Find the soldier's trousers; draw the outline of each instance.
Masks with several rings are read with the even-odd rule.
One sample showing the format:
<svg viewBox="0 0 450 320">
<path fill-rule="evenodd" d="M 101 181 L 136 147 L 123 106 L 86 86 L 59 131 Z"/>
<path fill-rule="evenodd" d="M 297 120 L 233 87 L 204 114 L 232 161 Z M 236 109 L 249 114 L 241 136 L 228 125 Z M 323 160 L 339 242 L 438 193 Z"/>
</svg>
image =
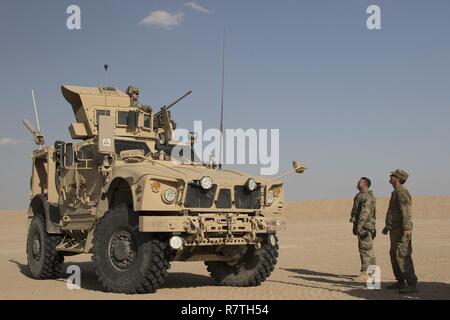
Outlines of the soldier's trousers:
<svg viewBox="0 0 450 320">
<path fill-rule="evenodd" d="M 366 237 L 367 238 L 361 239 L 361 235 L 358 235 L 358 246 L 361 262 L 361 272 L 364 272 L 368 270 L 369 265 L 374 265 L 376 264 L 375 255 L 373 247 L 373 242 L 372 233 L 369 231 Z"/>
<path fill-rule="evenodd" d="M 393 272 L 397 281 L 406 281 L 410 285 L 415 285 L 417 282 L 417 276 L 416 278 L 412 257 L 412 244 L 411 239 L 408 240 L 403 234 L 403 229 L 395 229 L 390 231 L 390 256 Z"/>
</svg>

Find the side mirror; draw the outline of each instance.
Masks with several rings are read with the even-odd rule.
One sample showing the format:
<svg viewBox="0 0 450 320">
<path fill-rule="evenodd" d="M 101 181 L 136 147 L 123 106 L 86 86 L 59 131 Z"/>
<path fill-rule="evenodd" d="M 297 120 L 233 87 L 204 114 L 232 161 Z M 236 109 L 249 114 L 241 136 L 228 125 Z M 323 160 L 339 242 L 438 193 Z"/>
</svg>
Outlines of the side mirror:
<svg viewBox="0 0 450 320">
<path fill-rule="evenodd" d="M 293 161 L 293 167 L 296 173 L 305 173 L 303 172 L 307 169 L 306 168 L 303 163 L 302 163 L 299 161 Z"/>
<path fill-rule="evenodd" d="M 83 161 L 84 160 L 84 156 L 82 151 L 78 150 L 77 149 L 76 154 L 75 161 L 78 162 L 78 163 Z"/>
<path fill-rule="evenodd" d="M 75 149 L 73 143 L 65 143 L 63 148 L 64 162 L 64 167 L 67 169 L 73 168 L 75 165 Z"/>
<path fill-rule="evenodd" d="M 296 173 L 304 173 L 307 168 L 306 168 L 302 162 L 298 161 L 293 161 L 293 169 L 269 181 L 269 183 L 270 183 L 285 177 L 295 172 Z"/>
</svg>

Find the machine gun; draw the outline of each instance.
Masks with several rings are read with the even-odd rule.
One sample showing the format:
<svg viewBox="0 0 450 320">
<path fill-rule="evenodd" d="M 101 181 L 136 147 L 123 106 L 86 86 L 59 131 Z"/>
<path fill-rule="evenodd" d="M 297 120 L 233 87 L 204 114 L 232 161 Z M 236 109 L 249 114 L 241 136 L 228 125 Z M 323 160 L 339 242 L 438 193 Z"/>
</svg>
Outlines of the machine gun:
<svg viewBox="0 0 450 320">
<path fill-rule="evenodd" d="M 170 109 L 176 104 L 192 93 L 192 90 L 189 90 L 188 92 L 179 98 L 168 105 L 164 105 L 159 112 L 157 112 L 154 116 L 154 128 L 163 128 L 164 130 L 164 139 L 163 143 L 166 144 L 170 141 L 172 137 L 172 133 L 174 129 L 172 123 L 170 113 Z"/>
<path fill-rule="evenodd" d="M 32 89 L 32 94 L 34 110 L 35 114 L 37 127 L 37 131 L 27 119 L 22 120 L 23 123 L 33 136 L 34 141 L 37 146 L 38 144 L 38 146 L 40 150 L 41 146 L 45 144 L 45 141 L 44 136 L 40 129 L 39 121 L 38 116 L 35 99 L 34 95 L 34 91 Z"/>
</svg>

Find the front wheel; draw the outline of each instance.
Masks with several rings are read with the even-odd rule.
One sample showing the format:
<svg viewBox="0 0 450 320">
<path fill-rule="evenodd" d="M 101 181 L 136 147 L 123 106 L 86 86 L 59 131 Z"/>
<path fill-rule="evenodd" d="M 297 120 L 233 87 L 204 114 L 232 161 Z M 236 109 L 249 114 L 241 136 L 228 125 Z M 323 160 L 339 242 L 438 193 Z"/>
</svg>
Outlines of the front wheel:
<svg viewBox="0 0 450 320">
<path fill-rule="evenodd" d="M 168 247 L 166 241 L 139 231 L 138 215 L 125 205 L 120 205 L 111 209 L 97 223 L 94 235 L 93 255 L 92 259 L 97 277 L 107 291 L 130 294 L 154 292 L 165 280 L 170 266 L 169 262 Z"/>
<path fill-rule="evenodd" d="M 28 232 L 26 249 L 28 265 L 32 277 L 36 279 L 53 279 L 59 277 L 62 272 L 64 257 L 61 252 L 56 250 L 57 245 L 62 241 L 62 236 L 49 234 L 46 231 L 44 216 L 39 215 L 35 215 L 32 219 Z"/>
<path fill-rule="evenodd" d="M 218 284 L 227 286 L 242 287 L 258 286 L 268 278 L 274 269 L 277 262 L 278 252 L 279 247 L 277 237 L 273 234 L 265 238 L 258 250 L 253 246 L 249 246 L 245 254 L 240 259 L 231 262 L 215 261 L 209 261 L 205 262 L 207 269 Z"/>
</svg>

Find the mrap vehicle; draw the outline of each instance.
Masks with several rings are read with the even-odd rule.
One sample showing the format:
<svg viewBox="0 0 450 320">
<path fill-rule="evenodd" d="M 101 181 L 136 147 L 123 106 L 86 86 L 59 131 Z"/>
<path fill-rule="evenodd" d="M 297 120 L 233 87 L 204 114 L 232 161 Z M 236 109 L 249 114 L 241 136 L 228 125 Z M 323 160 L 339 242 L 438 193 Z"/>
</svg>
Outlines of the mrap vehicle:
<svg viewBox="0 0 450 320">
<path fill-rule="evenodd" d="M 131 104 L 128 95 L 114 87 L 85 87 L 64 85 L 61 89 L 64 97 L 71 106 L 76 120 L 68 127 L 73 142 L 57 141 L 52 145 L 44 147 L 43 135 L 26 120 L 25 124 L 34 135 L 38 147 L 32 154 L 31 198 L 28 214 L 30 222 L 26 247 L 29 270 L 33 278 L 48 279 L 60 276 L 65 256 L 87 253 L 91 254 L 95 272 L 106 291 L 125 293 L 142 293 L 153 292 L 164 283 L 171 261 L 204 261 L 212 277 L 221 285 L 234 286 L 257 286 L 267 279 L 276 266 L 279 248 L 276 232 L 286 228 L 282 214 L 285 206 L 283 184 L 278 178 L 271 180 L 267 178 L 219 168 L 214 162 L 200 163 L 193 151 L 193 145 L 184 145 L 172 140 L 174 122 L 171 118 L 170 108 L 189 93 L 157 112 L 141 105 Z M 306 167 L 295 160 L 292 172 L 303 173 Z"/>
</svg>

